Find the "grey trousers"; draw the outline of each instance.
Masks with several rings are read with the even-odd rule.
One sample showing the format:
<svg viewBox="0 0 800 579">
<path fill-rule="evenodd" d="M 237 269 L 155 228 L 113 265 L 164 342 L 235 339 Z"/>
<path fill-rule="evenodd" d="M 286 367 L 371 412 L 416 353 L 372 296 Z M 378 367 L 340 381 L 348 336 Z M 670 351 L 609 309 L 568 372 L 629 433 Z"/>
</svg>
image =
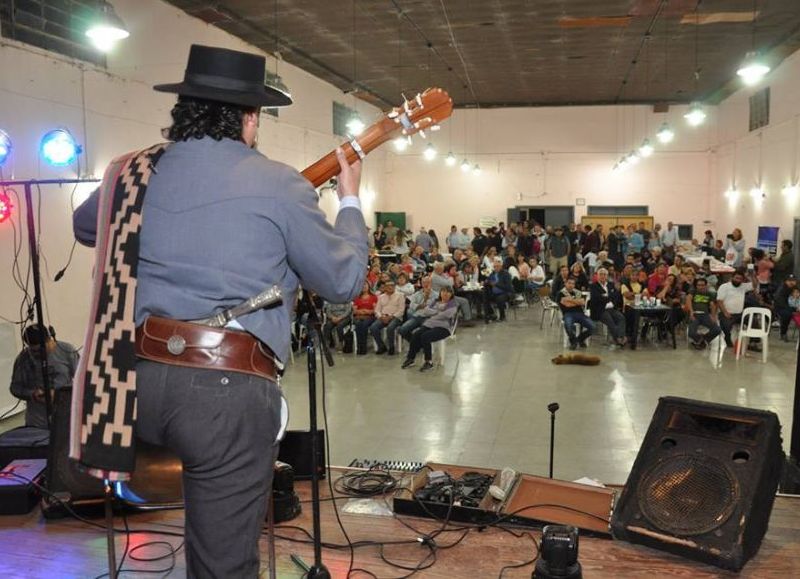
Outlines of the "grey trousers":
<svg viewBox="0 0 800 579">
<path fill-rule="evenodd" d="M 147 442 L 170 448 L 183 462 L 183 487 L 185 506 L 185 544 L 187 577 L 191 579 L 257 578 L 259 570 L 258 542 L 265 519 L 268 493 L 272 483 L 274 464 L 278 449 L 277 438 L 281 422 L 281 392 L 278 385 L 268 380 L 240 373 L 215 370 L 185 368 L 140 360 L 137 365 L 137 436 Z"/>
</svg>

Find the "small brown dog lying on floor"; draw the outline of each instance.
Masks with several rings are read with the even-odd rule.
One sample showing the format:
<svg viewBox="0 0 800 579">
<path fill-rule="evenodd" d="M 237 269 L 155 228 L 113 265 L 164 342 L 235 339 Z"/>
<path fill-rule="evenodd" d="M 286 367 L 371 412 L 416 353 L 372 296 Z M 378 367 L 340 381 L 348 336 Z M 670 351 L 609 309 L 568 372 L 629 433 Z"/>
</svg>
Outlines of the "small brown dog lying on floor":
<svg viewBox="0 0 800 579">
<path fill-rule="evenodd" d="M 581 354 L 560 354 L 551 360 L 552 363 L 558 365 L 575 365 L 594 366 L 599 365 L 601 360 L 598 356 Z"/>
</svg>

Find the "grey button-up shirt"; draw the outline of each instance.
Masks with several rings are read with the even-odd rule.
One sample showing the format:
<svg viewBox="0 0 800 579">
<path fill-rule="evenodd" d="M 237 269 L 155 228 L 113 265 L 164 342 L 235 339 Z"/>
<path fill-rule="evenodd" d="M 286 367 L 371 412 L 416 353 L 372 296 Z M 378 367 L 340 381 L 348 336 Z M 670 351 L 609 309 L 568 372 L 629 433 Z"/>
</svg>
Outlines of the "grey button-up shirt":
<svg viewBox="0 0 800 579">
<path fill-rule="evenodd" d="M 342 207 L 333 227 L 327 221 L 312 185 L 294 169 L 273 161 L 239 141 L 205 138 L 172 144 L 162 156 L 150 181 L 143 209 L 135 316 L 137 326 L 152 315 L 182 320 L 200 319 L 245 300 L 276 283 L 283 290 L 283 304 L 238 318 L 243 328 L 266 343 L 282 361 L 287 360 L 290 342 L 290 315 L 299 283 L 334 303 L 348 302 L 360 293 L 366 273 L 368 245 L 366 223 L 358 207 Z M 95 244 L 97 201 L 95 192 L 74 214 L 74 228 L 77 239 L 87 245 Z"/>
</svg>

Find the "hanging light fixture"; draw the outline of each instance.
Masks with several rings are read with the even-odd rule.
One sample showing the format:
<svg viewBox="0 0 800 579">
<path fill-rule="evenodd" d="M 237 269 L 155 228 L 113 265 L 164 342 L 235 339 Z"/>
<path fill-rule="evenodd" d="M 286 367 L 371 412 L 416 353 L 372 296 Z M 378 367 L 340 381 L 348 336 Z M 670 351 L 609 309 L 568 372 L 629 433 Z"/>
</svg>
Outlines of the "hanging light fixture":
<svg viewBox="0 0 800 579">
<path fill-rule="evenodd" d="M 426 161 L 430 161 L 434 160 L 437 155 L 437 151 L 436 150 L 432 143 L 428 143 L 424 150 L 423 155 Z"/>
<path fill-rule="evenodd" d="M 627 158 L 630 165 L 634 165 L 638 164 L 641 159 L 639 155 L 636 151 L 632 151 L 628 154 Z"/>
<path fill-rule="evenodd" d="M 757 187 L 753 187 L 750 191 L 750 194 L 752 198 L 757 200 L 762 199 L 766 197 L 765 191 L 759 186 L 755 186 Z"/>
<path fill-rule="evenodd" d="M 675 134 L 668 123 L 664 122 L 659 129 L 656 136 L 660 143 L 665 144 L 672 142 L 674 140 Z"/>
<path fill-rule="evenodd" d="M 466 158 L 462 161 L 462 162 L 460 166 L 462 172 L 466 172 L 470 170 L 471 166 Z"/>
<path fill-rule="evenodd" d="M 645 138 L 639 148 L 638 152 L 641 157 L 644 158 L 648 157 L 652 155 L 654 151 L 654 146 L 650 143 L 649 139 Z"/>
<path fill-rule="evenodd" d="M 758 11 L 758 4 L 757 0 L 753 0 L 753 11 L 751 41 L 751 50 L 747 53 L 743 62 L 737 71 L 737 75 L 741 78 L 745 85 L 752 86 L 760 82 L 770 71 L 770 67 L 760 56 L 756 48 L 756 35 Z"/>
<path fill-rule="evenodd" d="M 800 187 L 799 188 L 797 184 L 793 185 L 788 185 L 781 191 L 784 196 L 795 198 L 793 197 L 797 197 L 800 192 Z"/>
<path fill-rule="evenodd" d="M 399 152 L 405 151 L 409 145 L 409 138 L 401 136 L 394 139 L 393 142 L 394 148 Z"/>
<path fill-rule="evenodd" d="M 472 170 L 473 174 L 473 175 L 478 176 L 481 174 L 481 169 L 479 165 L 477 164 L 475 164 Z"/>
<path fill-rule="evenodd" d="M 697 127 L 704 123 L 707 116 L 701 103 L 697 102 L 693 102 L 684 117 L 689 125 L 693 127 Z"/>
<path fill-rule="evenodd" d="M 445 163 L 448 167 L 452 167 L 456 164 L 457 160 L 455 156 L 452 152 L 449 152 L 445 159 Z"/>
<path fill-rule="evenodd" d="M 120 17 L 116 13 L 112 5 L 108 1 L 103 1 L 100 5 L 97 18 L 84 33 L 91 40 L 93 45 L 99 50 L 103 52 L 108 52 L 115 46 L 117 42 L 131 36 Z"/>
<path fill-rule="evenodd" d="M 760 57 L 758 52 L 752 51 L 747 53 L 745 59 L 740 67 L 737 71 L 737 74 L 747 86 L 751 86 L 758 84 L 771 69 Z"/>
</svg>

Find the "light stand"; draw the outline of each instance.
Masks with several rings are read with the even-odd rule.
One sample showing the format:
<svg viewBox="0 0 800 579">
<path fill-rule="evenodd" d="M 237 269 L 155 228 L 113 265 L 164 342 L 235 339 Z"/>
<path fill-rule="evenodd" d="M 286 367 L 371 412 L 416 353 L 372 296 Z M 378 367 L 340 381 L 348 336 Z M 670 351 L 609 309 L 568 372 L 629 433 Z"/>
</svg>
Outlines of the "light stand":
<svg viewBox="0 0 800 579">
<path fill-rule="evenodd" d="M 32 186 L 56 184 L 60 185 L 99 182 L 99 179 L 54 179 L 52 180 L 18 180 L 0 181 L 0 187 L 23 186 L 26 210 L 29 251 L 30 256 L 34 290 L 34 304 L 39 333 L 39 338 L 41 346 L 41 353 L 39 357 L 45 403 L 47 427 L 49 431 L 51 426 L 53 402 L 50 387 L 49 372 L 46 347 L 48 340 L 48 336 L 44 319 L 42 305 L 39 256 L 32 196 Z"/>
</svg>

